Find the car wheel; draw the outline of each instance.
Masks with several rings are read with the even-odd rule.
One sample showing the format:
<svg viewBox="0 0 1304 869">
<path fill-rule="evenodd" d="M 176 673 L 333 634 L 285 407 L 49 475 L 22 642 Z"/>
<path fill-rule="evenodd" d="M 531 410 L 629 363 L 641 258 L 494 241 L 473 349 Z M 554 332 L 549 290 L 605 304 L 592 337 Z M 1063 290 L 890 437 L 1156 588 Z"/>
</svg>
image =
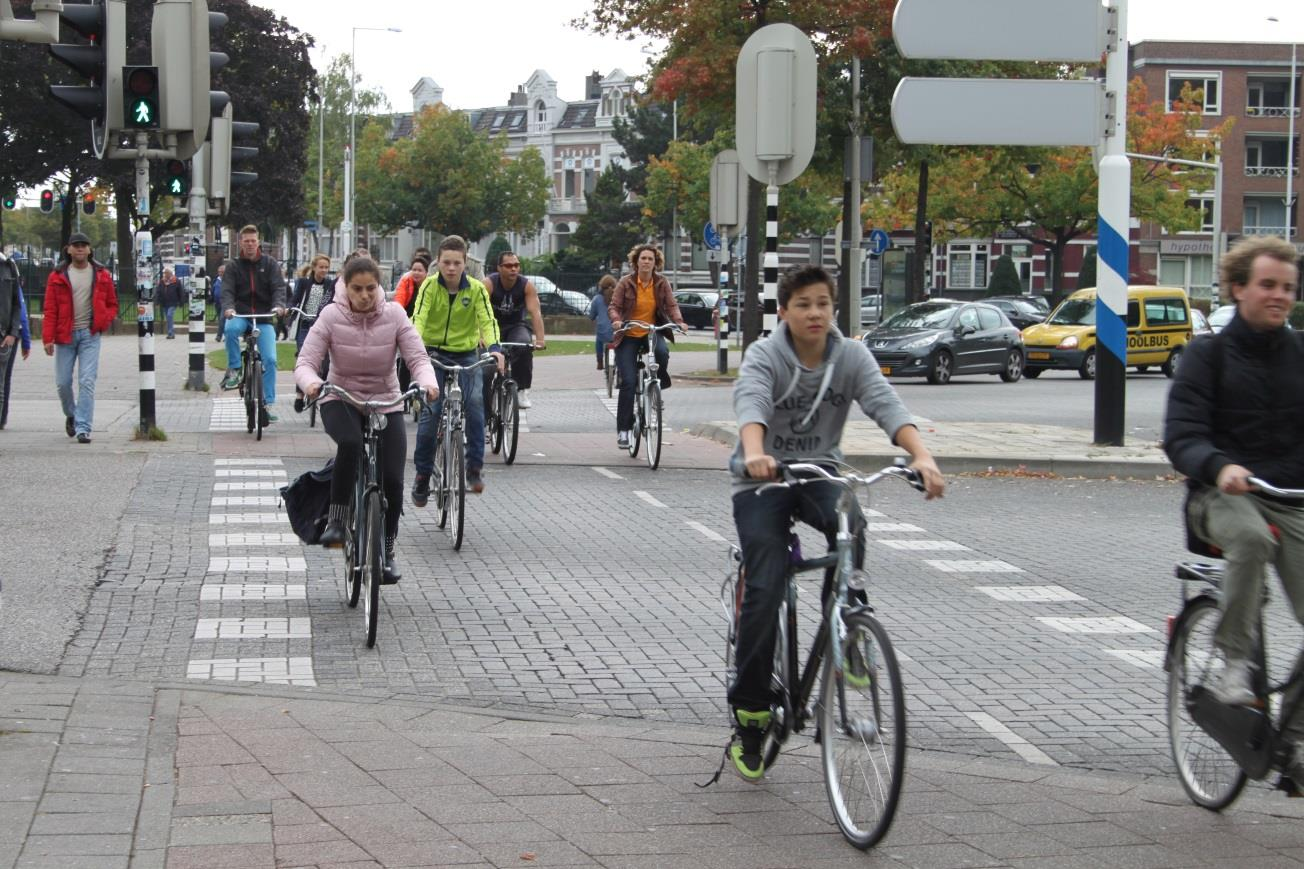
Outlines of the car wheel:
<svg viewBox="0 0 1304 869">
<path fill-rule="evenodd" d="M 1138 365 L 1135 370 L 1139 373 L 1146 373 L 1149 369 L 1149 365 Z"/>
<path fill-rule="evenodd" d="M 1009 383 L 1016 382 L 1020 379 L 1024 372 L 1024 363 L 1023 354 L 1017 349 L 1011 349 L 1007 357 L 1004 367 L 1000 373 L 1000 376 L 1003 381 Z"/>
<path fill-rule="evenodd" d="M 934 356 L 927 375 L 928 383 L 936 385 L 945 385 L 951 380 L 953 365 L 953 358 L 948 350 L 938 350 Z"/>
<path fill-rule="evenodd" d="M 1083 379 L 1090 380 L 1094 380 L 1096 375 L 1096 352 L 1094 348 L 1086 353 L 1078 370 L 1079 376 Z"/>
<path fill-rule="evenodd" d="M 1177 372 L 1183 352 L 1181 347 L 1174 349 L 1170 354 L 1167 360 L 1162 364 L 1161 369 L 1167 378 L 1173 378 Z"/>
</svg>

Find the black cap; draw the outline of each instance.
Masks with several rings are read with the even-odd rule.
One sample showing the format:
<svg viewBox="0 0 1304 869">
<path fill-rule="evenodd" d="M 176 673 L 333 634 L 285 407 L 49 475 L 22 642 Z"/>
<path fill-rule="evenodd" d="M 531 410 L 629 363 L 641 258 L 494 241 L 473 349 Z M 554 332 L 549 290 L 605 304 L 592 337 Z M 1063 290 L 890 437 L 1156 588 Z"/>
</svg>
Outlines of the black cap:
<svg viewBox="0 0 1304 869">
<path fill-rule="evenodd" d="M 79 232 L 73 232 L 70 236 L 68 242 L 69 245 L 84 244 L 90 245 L 90 240 L 86 234 Z"/>
</svg>

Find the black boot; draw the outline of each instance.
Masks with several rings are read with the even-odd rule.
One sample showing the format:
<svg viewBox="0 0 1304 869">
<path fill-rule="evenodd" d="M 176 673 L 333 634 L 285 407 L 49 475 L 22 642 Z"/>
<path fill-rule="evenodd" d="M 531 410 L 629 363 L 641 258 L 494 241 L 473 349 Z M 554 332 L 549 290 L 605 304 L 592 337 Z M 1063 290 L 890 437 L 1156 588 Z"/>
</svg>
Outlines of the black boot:
<svg viewBox="0 0 1304 869">
<path fill-rule="evenodd" d="M 330 504 L 327 523 L 318 541 L 320 545 L 330 548 L 343 546 L 346 536 L 345 525 L 347 518 L 348 505 L 336 504 Z"/>
<path fill-rule="evenodd" d="M 394 551 L 395 537 L 387 537 L 385 543 L 385 555 L 381 581 L 381 585 L 396 584 L 401 578 L 401 574 L 398 569 L 394 555 Z"/>
</svg>

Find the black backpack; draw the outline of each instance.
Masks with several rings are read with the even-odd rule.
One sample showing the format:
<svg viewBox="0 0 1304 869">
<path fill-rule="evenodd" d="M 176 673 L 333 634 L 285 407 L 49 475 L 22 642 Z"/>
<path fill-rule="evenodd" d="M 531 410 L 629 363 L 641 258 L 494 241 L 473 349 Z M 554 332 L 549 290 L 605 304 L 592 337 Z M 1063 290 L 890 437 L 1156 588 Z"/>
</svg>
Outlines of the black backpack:
<svg viewBox="0 0 1304 869">
<path fill-rule="evenodd" d="M 333 475 L 334 459 L 330 459 L 321 470 L 305 472 L 288 485 L 281 488 L 280 493 L 289 520 L 293 530 L 305 544 L 317 544 L 326 524 L 329 510 L 331 483 Z"/>
</svg>

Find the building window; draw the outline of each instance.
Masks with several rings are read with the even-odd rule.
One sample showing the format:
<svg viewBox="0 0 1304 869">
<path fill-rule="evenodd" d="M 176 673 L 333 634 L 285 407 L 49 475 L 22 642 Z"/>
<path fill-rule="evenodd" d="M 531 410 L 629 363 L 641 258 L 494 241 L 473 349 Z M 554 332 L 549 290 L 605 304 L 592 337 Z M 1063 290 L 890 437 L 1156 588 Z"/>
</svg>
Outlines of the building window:
<svg viewBox="0 0 1304 869">
<path fill-rule="evenodd" d="M 566 170 L 564 173 L 564 188 L 563 192 L 564 198 L 574 198 L 576 194 L 576 188 L 575 184 L 576 174 L 573 170 Z"/>
<path fill-rule="evenodd" d="M 536 104 L 535 108 L 536 112 L 536 121 L 539 123 L 546 123 L 547 119 L 547 109 L 545 103 L 540 99 Z"/>
<path fill-rule="evenodd" d="M 959 289 L 975 289 L 987 287 L 988 244 L 949 244 L 948 249 L 948 287 Z"/>
<path fill-rule="evenodd" d="M 1167 99 L 1170 110 L 1180 99 L 1183 87 L 1189 85 L 1192 90 L 1203 92 L 1203 115 L 1220 115 L 1221 73 L 1170 71 L 1167 74 Z"/>
<path fill-rule="evenodd" d="M 1212 233 L 1214 228 L 1214 198 L 1212 194 L 1205 196 L 1197 196 L 1186 201 L 1186 207 L 1199 210 L 1201 214 L 1201 220 L 1199 228 L 1195 230 L 1187 230 L 1191 232 Z"/>
</svg>

